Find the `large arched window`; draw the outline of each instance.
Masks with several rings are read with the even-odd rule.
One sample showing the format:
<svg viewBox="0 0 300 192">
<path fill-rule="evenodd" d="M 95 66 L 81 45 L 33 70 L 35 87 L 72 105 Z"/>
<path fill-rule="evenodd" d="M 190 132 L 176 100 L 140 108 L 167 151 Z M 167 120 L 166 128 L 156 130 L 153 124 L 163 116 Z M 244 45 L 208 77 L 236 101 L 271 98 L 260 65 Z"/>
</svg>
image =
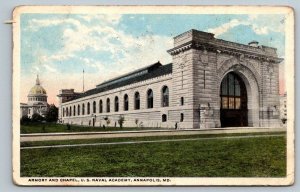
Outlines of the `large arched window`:
<svg viewBox="0 0 300 192">
<path fill-rule="evenodd" d="M 229 72 L 223 79 L 221 84 L 220 91 L 220 115 L 221 127 L 229 127 L 248 126 L 248 110 L 247 103 L 248 101 L 247 96 L 247 92 L 246 87 L 242 78 L 237 74 L 233 72 Z"/>
<path fill-rule="evenodd" d="M 128 111 L 129 107 L 128 96 L 126 93 L 124 96 L 124 111 Z"/>
<path fill-rule="evenodd" d="M 110 111 L 110 100 L 111 99 L 107 98 L 106 105 L 106 112 L 109 113 Z"/>
<path fill-rule="evenodd" d="M 72 107 L 70 105 L 69 110 L 69 116 L 72 116 Z"/>
<path fill-rule="evenodd" d="M 74 104 L 73 109 L 73 116 L 76 116 L 76 108 Z"/>
<path fill-rule="evenodd" d="M 69 115 L 69 111 L 67 106 L 66 111 L 66 115 L 68 118 Z"/>
<path fill-rule="evenodd" d="M 78 104 L 77 109 L 78 116 L 80 116 L 80 104 L 79 106 Z"/>
<path fill-rule="evenodd" d="M 240 81 L 238 77 L 234 74 L 233 73 L 229 73 L 224 78 L 221 85 L 221 108 L 224 109 L 240 109 L 241 107 L 241 87 L 239 81 Z"/>
<path fill-rule="evenodd" d="M 65 108 L 63 108 L 63 118 L 65 115 Z"/>
<path fill-rule="evenodd" d="M 120 111 L 119 110 L 119 100 L 117 96 L 116 95 L 114 102 L 115 113 L 116 112 Z"/>
<path fill-rule="evenodd" d="M 99 102 L 99 113 L 102 113 L 103 111 L 103 103 L 101 99 Z"/>
<path fill-rule="evenodd" d="M 169 90 L 167 86 L 164 86 L 162 89 L 162 107 L 165 107 L 169 106 Z"/>
<path fill-rule="evenodd" d="M 93 101 L 93 113 L 96 113 L 96 101 Z"/>
<path fill-rule="evenodd" d="M 152 89 L 149 89 L 147 92 L 147 108 L 153 108 L 153 93 Z"/>
<path fill-rule="evenodd" d="M 85 104 L 83 102 L 82 107 L 82 115 L 85 115 Z"/>
<path fill-rule="evenodd" d="M 139 92 L 136 92 L 134 98 L 134 107 L 136 110 L 140 109 L 140 96 Z"/>
<path fill-rule="evenodd" d="M 91 114 L 90 113 L 90 103 L 88 101 L 87 106 L 87 115 Z"/>
</svg>

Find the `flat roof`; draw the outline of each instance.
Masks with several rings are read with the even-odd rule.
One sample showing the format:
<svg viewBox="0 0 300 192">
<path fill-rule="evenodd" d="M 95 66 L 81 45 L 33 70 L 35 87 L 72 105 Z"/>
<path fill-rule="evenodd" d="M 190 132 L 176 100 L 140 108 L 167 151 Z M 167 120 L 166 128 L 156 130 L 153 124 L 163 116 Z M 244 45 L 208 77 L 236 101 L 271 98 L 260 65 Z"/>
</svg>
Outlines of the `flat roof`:
<svg viewBox="0 0 300 192">
<path fill-rule="evenodd" d="M 84 97 L 103 92 L 107 91 L 121 87 L 131 84 L 151 79 L 157 77 L 169 74 L 173 73 L 172 72 L 172 63 L 166 64 L 167 65 L 162 65 L 162 64 L 158 62 L 134 71 L 110 80 L 98 85 L 97 86 L 96 88 L 88 90 L 83 93 L 81 93 L 76 97 L 73 100 Z"/>
</svg>

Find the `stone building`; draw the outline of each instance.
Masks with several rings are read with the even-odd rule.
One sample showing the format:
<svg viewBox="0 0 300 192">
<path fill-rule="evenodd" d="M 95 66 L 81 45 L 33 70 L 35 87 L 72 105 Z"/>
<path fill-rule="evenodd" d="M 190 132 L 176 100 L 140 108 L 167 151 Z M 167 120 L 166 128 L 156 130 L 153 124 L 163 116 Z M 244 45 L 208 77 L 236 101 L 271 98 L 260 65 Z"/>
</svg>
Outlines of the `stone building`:
<svg viewBox="0 0 300 192">
<path fill-rule="evenodd" d="M 20 106 L 20 118 L 23 116 L 27 116 L 27 117 L 31 118 L 34 113 L 36 113 L 44 117 L 47 111 L 48 107 L 47 98 L 47 94 L 45 89 L 41 86 L 40 81 L 38 76 L 37 74 L 36 83 L 30 90 L 27 97 L 28 98 L 28 102 L 26 103 L 21 103 Z"/>
<path fill-rule="evenodd" d="M 74 93 L 74 90 L 61 90 L 58 96 L 60 98 L 59 117 L 62 123 L 96 126 L 118 126 L 118 118 L 125 117 L 124 126 L 160 127 L 186 129 L 191 128 L 198 129 L 220 127 L 252 126 L 257 127 L 274 127 L 280 125 L 279 116 L 279 63 L 283 60 L 277 56 L 276 48 L 260 45 L 255 40 L 247 45 L 227 41 L 215 38 L 213 34 L 192 29 L 184 33 L 174 37 L 174 48 L 167 51 L 172 57 L 172 63 L 163 65 L 159 62 L 102 83 L 94 88 L 83 93 Z"/>
</svg>

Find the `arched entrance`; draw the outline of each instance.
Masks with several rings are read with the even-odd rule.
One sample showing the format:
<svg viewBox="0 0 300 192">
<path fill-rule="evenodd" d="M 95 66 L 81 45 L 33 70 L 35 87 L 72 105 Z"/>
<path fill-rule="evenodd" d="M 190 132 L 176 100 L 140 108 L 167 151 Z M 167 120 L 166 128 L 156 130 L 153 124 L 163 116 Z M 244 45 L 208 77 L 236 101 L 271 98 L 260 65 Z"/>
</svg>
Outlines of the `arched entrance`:
<svg viewBox="0 0 300 192">
<path fill-rule="evenodd" d="M 247 92 L 245 84 L 243 81 L 241 77 L 239 77 L 236 73 L 232 72 L 230 72 L 223 78 L 220 89 L 220 113 L 221 127 L 231 127 L 248 126 L 248 117 L 247 96 Z"/>
</svg>

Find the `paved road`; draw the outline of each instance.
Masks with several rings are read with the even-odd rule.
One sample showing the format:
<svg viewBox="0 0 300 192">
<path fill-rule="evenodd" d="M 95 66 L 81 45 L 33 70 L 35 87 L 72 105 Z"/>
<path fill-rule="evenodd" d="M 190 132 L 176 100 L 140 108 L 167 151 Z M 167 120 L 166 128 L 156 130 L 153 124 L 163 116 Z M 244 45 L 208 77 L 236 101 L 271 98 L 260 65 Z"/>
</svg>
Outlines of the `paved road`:
<svg viewBox="0 0 300 192">
<path fill-rule="evenodd" d="M 65 133 L 48 133 L 40 134 L 42 133 L 36 134 L 21 134 L 20 142 L 37 141 L 61 140 L 87 139 L 106 138 L 115 138 L 134 137 L 157 136 L 162 136 L 185 135 L 190 135 L 209 134 L 213 134 L 236 133 L 246 133 L 269 132 L 281 132 L 287 130 L 284 128 L 252 128 L 246 127 L 242 128 L 241 127 L 237 128 L 218 128 L 212 129 L 194 130 L 156 130 L 134 131 L 122 131 L 108 132 L 110 131 L 104 132 L 87 132 Z"/>
<path fill-rule="evenodd" d="M 273 134 L 269 135 L 260 135 L 232 136 L 217 137 L 203 138 L 197 138 L 177 139 L 169 139 L 161 140 L 133 141 L 117 142 L 103 143 L 99 143 L 79 144 L 75 144 L 61 145 L 41 146 L 25 147 L 21 147 L 21 149 L 37 149 L 54 148 L 58 148 L 75 147 L 94 146 L 113 145 L 123 145 L 134 144 L 151 143 L 155 143 L 174 142 L 185 141 L 204 140 L 224 139 L 236 139 L 253 138 L 272 137 L 277 137 L 284 136 L 284 134 Z"/>
</svg>

